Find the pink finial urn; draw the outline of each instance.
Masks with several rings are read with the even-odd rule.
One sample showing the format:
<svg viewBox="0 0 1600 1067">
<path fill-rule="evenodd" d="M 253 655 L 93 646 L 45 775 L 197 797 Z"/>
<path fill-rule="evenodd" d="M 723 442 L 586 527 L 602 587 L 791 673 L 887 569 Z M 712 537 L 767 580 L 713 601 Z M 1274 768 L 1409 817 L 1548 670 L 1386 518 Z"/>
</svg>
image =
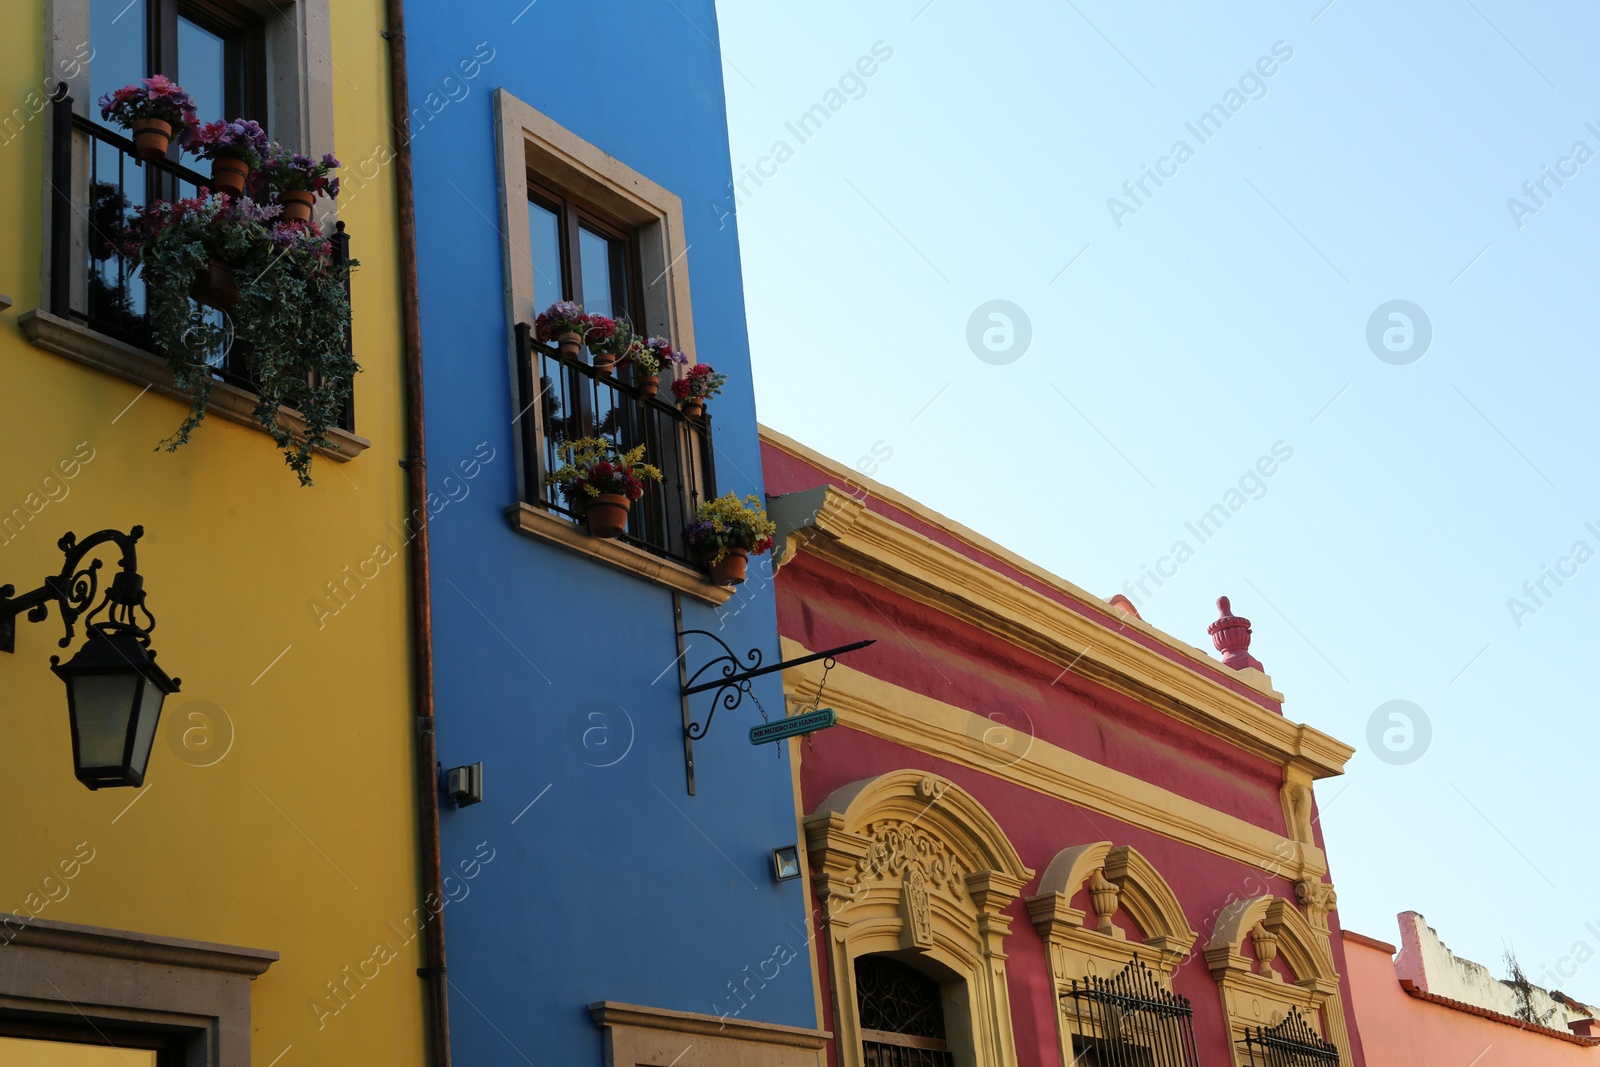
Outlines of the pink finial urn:
<svg viewBox="0 0 1600 1067">
<path fill-rule="evenodd" d="M 1261 662 L 1249 654 L 1252 630 L 1250 620 L 1233 614 L 1229 598 L 1224 595 L 1217 600 L 1219 618 L 1208 626 L 1208 632 L 1212 637 L 1216 649 L 1222 653 L 1223 664 L 1235 670 L 1250 668 L 1264 670 Z"/>
</svg>

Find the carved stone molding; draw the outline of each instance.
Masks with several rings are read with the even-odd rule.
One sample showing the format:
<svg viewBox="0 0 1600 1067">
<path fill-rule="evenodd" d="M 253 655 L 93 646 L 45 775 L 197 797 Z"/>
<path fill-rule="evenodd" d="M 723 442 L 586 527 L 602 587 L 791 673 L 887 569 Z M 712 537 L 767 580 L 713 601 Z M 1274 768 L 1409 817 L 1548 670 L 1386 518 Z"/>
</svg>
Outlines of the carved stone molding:
<svg viewBox="0 0 1600 1067">
<path fill-rule="evenodd" d="M 1004 943 L 1011 926 L 1004 912 L 1032 875 L 991 815 L 970 795 L 939 777 L 904 769 L 844 787 L 828 797 L 804 823 L 817 898 L 824 908 L 830 931 L 827 957 L 839 1035 L 837 1050 L 840 1067 L 860 1067 L 862 1054 L 855 985 L 855 959 L 866 954 L 911 952 L 935 974 L 956 976 L 966 989 L 956 1001 L 966 1006 L 968 1017 L 952 1021 L 952 1032 L 971 1035 L 971 1057 L 962 1059 L 979 1067 L 1001 1067 L 1016 1062 L 1006 981 Z"/>
</svg>

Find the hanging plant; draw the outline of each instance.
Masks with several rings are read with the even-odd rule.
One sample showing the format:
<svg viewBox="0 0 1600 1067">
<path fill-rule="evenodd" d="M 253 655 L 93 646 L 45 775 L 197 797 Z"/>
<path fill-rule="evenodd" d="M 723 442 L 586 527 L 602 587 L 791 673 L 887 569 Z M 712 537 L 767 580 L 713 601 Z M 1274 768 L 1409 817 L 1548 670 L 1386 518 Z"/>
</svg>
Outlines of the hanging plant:
<svg viewBox="0 0 1600 1067">
<path fill-rule="evenodd" d="M 343 165 L 329 152 L 318 161 L 302 154 L 289 152 L 274 142 L 264 156 L 261 165 L 255 172 L 254 192 L 264 191 L 273 195 L 283 210 L 282 218 L 287 221 L 310 222 L 315 198 L 320 195 L 336 200 L 341 180 L 330 173 Z"/>
<path fill-rule="evenodd" d="M 213 163 L 212 191 L 241 195 L 244 191 L 246 182 L 253 169 L 258 168 L 269 151 L 269 141 L 265 132 L 256 121 L 236 119 L 230 122 L 220 120 L 199 126 L 190 133 L 187 148 L 196 155 Z"/>
<path fill-rule="evenodd" d="M 600 538 L 615 538 L 625 532 L 629 505 L 643 495 L 646 481 L 662 481 L 661 470 L 645 462 L 646 447 L 642 444 L 625 451 L 606 438 L 582 438 L 560 444 L 558 451 L 564 465 L 545 476 L 545 485 L 558 487 L 569 508 L 585 521 L 591 535 Z"/>
<path fill-rule="evenodd" d="M 748 555 L 765 553 L 772 548 L 776 529 L 758 497 L 749 494 L 742 499 L 734 493 L 730 493 L 698 505 L 693 520 L 684 530 L 685 543 L 690 553 L 706 564 L 717 584 L 738 585 L 746 579 Z"/>
<path fill-rule="evenodd" d="M 590 330 L 591 320 L 578 303 L 563 300 L 556 302 L 539 314 L 535 321 L 535 337 L 540 343 L 557 343 L 561 359 L 576 359 L 584 339 Z"/>
<path fill-rule="evenodd" d="M 244 344 L 238 352 L 258 397 L 254 418 L 270 434 L 303 485 L 309 485 L 312 453 L 328 446 L 360 368 L 346 349 L 345 340 L 351 314 L 347 290 L 348 266 L 335 263 L 331 243 L 313 223 L 281 222 L 278 208 L 220 194 L 157 204 L 136 213 L 122 254 L 134 260 L 146 283 L 147 316 L 153 345 L 165 357 L 176 384 L 190 394 L 191 410 L 176 432 L 160 445 L 170 452 L 185 444 L 203 419 L 216 379 L 216 361 L 239 338 Z M 221 316 L 192 301 L 190 292 L 219 266 L 232 269 L 239 293 L 231 311 Z M 296 409 L 305 421 L 304 433 L 293 431 L 281 420 L 280 406 Z"/>
<path fill-rule="evenodd" d="M 679 407 L 688 418 L 696 419 L 704 415 L 704 402 L 719 393 L 729 378 L 726 374 L 717 372 L 708 364 L 697 364 L 690 368 L 687 375 L 672 382 L 672 392 Z"/>
<path fill-rule="evenodd" d="M 658 337 L 651 337 L 643 340 L 634 339 L 628 357 L 634 368 L 635 380 L 639 386 L 642 398 L 648 399 L 657 395 L 659 387 L 659 377 L 663 368 L 687 364 L 687 356 L 674 349 L 669 340 Z"/>
<path fill-rule="evenodd" d="M 165 157 L 172 139 L 177 138 L 181 145 L 186 145 L 198 120 L 192 95 L 163 75 L 155 75 L 102 95 L 98 102 L 102 117 L 131 131 L 134 135 L 135 151 L 138 158 L 147 162 Z"/>
</svg>

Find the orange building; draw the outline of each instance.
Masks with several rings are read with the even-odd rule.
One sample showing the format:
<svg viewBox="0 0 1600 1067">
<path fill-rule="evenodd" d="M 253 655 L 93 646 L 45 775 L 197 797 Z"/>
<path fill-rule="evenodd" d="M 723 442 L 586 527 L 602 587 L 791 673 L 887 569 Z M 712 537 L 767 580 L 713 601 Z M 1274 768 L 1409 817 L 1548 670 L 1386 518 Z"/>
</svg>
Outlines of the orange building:
<svg viewBox="0 0 1600 1067">
<path fill-rule="evenodd" d="M 1594 1007 L 1530 986 L 1527 1007 L 1543 1024 L 1517 1018 L 1517 994 L 1482 965 L 1455 957 L 1416 912 L 1400 915 L 1402 948 L 1347 930 L 1341 934 L 1355 1017 L 1371 1067 L 1600 1067 L 1600 1026 L 1595 1025 Z"/>
</svg>

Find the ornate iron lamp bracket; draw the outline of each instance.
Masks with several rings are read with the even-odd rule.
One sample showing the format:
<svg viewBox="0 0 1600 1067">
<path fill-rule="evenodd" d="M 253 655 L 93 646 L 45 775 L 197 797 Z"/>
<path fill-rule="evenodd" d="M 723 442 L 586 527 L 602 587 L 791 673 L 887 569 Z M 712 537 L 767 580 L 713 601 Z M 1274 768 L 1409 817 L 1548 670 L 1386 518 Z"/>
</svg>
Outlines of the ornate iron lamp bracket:
<svg viewBox="0 0 1600 1067">
<path fill-rule="evenodd" d="M 718 707 L 731 711 L 737 708 L 751 691 L 751 681 L 758 677 L 819 660 L 830 660 L 834 657 L 872 645 L 876 639 L 867 639 L 791 660 L 765 665 L 762 650 L 752 647 L 742 657 L 714 633 L 701 629 L 682 630 L 681 604 L 675 595 L 674 604 L 677 624 L 678 668 L 683 720 L 686 773 L 689 795 L 696 793 L 692 742 L 705 738 Z M 687 637 L 710 639 L 722 651 L 691 673 L 686 665 Z M 705 692 L 713 692 L 709 709 L 703 721 L 695 721 L 690 708 L 690 697 Z"/>
<path fill-rule="evenodd" d="M 82 617 L 86 628 L 107 633 L 130 633 L 147 648 L 155 620 L 146 607 L 142 576 L 138 575 L 135 545 L 145 531 L 137 524 L 126 533 L 109 529 L 100 531 L 79 542 L 71 531 L 59 538 L 58 546 L 66 557 L 58 575 L 47 576 L 40 587 L 17 597 L 13 585 L 0 585 L 0 652 L 14 653 L 16 617 L 26 611 L 28 622 L 44 622 L 48 617 L 50 603 L 55 602 L 65 630 L 58 646 L 68 648 L 75 636 L 74 624 Z M 94 602 L 100 594 L 100 569 L 105 561 L 96 558 L 81 566 L 89 554 L 106 543 L 115 544 L 122 552 L 118 568 L 98 605 Z"/>
</svg>

